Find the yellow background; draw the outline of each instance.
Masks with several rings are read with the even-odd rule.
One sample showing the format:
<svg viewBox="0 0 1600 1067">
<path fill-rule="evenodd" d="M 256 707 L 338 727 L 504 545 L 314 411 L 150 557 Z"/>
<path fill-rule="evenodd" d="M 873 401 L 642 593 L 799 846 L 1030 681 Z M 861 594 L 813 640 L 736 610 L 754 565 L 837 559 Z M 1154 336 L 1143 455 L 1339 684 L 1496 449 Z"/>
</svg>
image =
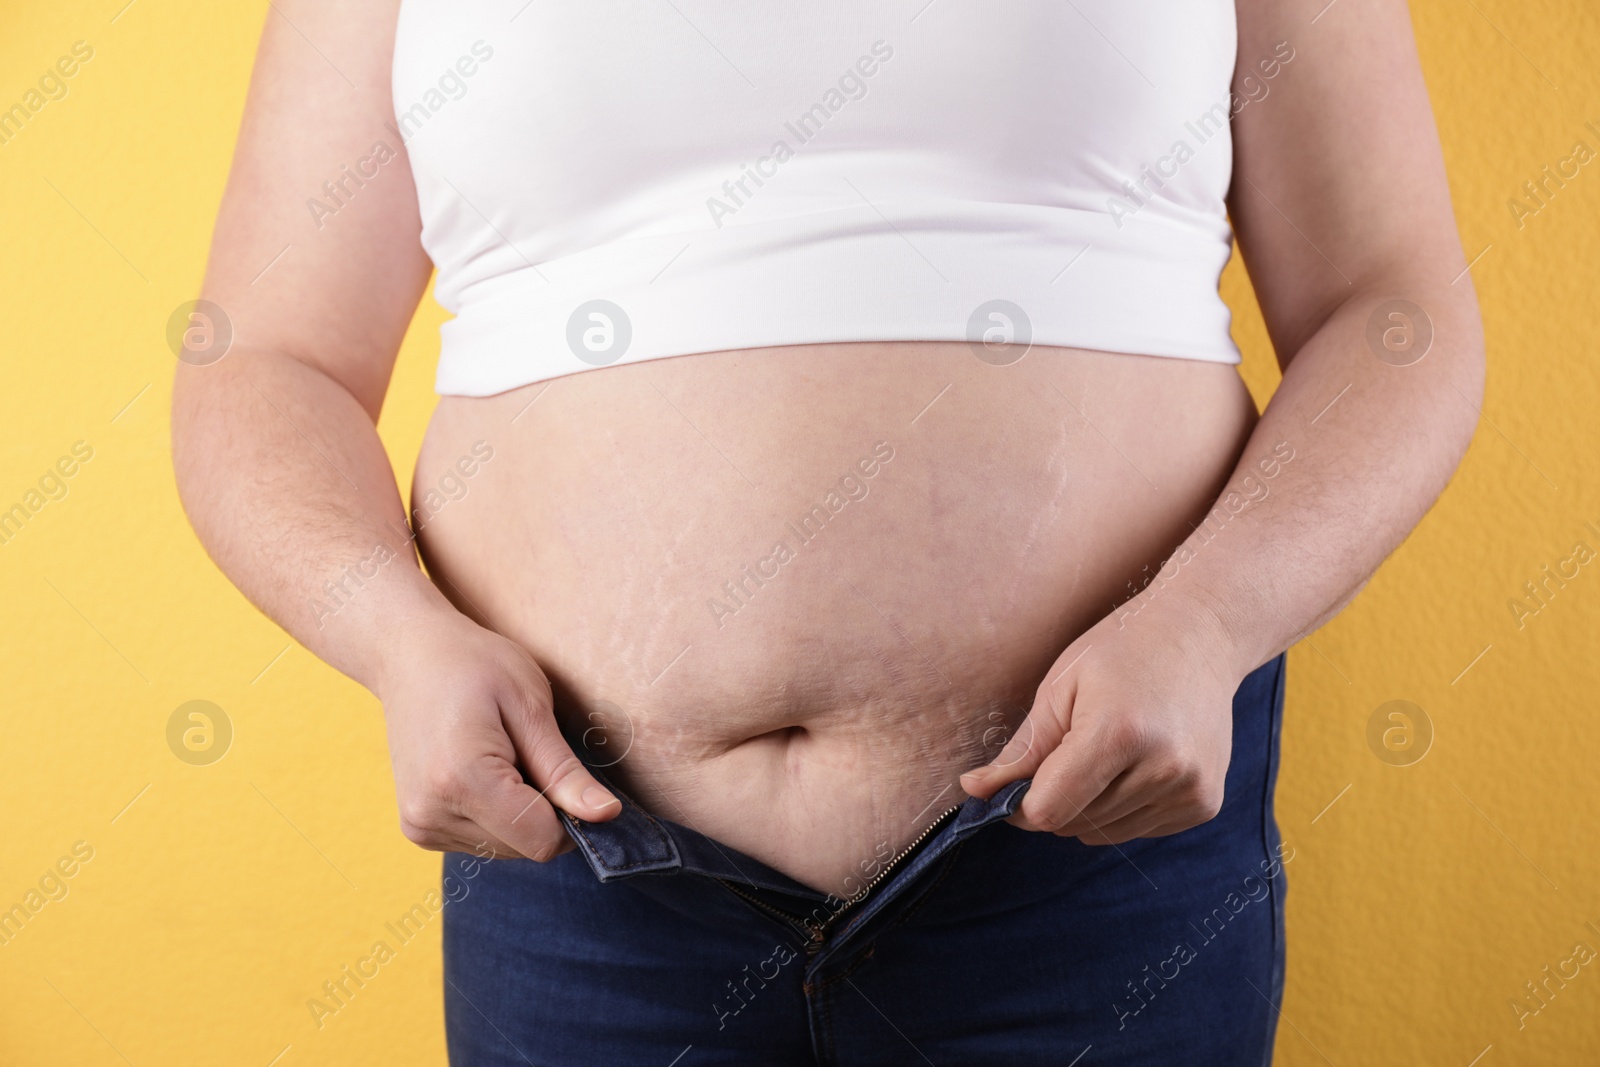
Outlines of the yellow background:
<svg viewBox="0 0 1600 1067">
<path fill-rule="evenodd" d="M 319 1030 L 305 1003 L 437 885 L 438 860 L 400 838 L 378 704 L 258 615 L 209 563 L 179 510 L 167 456 L 170 312 L 197 291 L 265 6 L 106 0 L 0 7 L 0 106 L 8 106 L 79 39 L 96 55 L 0 154 L 4 375 L 0 382 L 0 509 L 11 506 L 79 439 L 95 454 L 1 552 L 0 910 L 17 902 L 80 840 L 94 855 L 0 952 L 0 1064 L 430 1065 L 444 1062 L 437 919 Z M 1600 961 L 1587 966 L 1520 1027 L 1510 1002 L 1583 940 L 1599 949 L 1600 853 L 1599 724 L 1600 568 L 1590 565 L 1520 630 L 1506 602 L 1598 528 L 1600 162 L 1591 163 L 1520 229 L 1506 202 L 1581 139 L 1600 150 L 1600 18 L 1584 1 L 1424 0 L 1412 12 L 1446 152 L 1459 223 L 1483 307 L 1491 363 L 1485 417 L 1466 462 L 1442 501 L 1342 617 L 1293 650 L 1279 816 L 1290 846 L 1290 970 L 1278 1051 L 1280 1064 L 1592 1064 L 1600 1062 Z M 441 311 L 427 301 L 407 341 L 381 428 L 398 470 L 409 473 L 427 417 Z M 234 725 L 231 750 L 209 767 L 180 763 L 165 741 L 169 715 L 193 698 L 220 704 Z M 1366 742 L 1372 710 L 1397 697 L 1420 704 L 1436 730 L 1431 751 L 1410 767 L 1383 763 Z M 1236 260 L 1224 278 L 1252 389 L 1264 400 L 1277 376 L 1245 275 Z"/>
</svg>

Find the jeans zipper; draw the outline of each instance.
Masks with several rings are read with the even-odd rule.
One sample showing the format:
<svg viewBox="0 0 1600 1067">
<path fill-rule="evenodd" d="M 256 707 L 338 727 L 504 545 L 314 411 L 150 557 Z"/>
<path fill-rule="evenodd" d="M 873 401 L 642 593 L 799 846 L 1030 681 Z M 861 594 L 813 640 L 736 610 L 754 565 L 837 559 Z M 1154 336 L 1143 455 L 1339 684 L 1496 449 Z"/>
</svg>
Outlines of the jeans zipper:
<svg viewBox="0 0 1600 1067">
<path fill-rule="evenodd" d="M 727 879 L 719 878 L 718 881 L 731 892 L 763 911 L 776 916 L 805 933 L 809 942 L 820 943 L 822 936 L 820 929 L 808 927 L 805 919 L 773 906 L 740 889 L 737 884 Z M 807 951 L 811 951 L 811 947 L 808 943 Z"/>
<path fill-rule="evenodd" d="M 812 956 L 821 949 L 828 935 L 839 919 L 864 902 L 898 865 L 954 814 L 960 810 L 961 804 L 947 809 L 879 871 L 857 895 L 819 924 L 813 919 L 804 918 L 775 907 L 740 889 L 737 884 L 727 879 L 717 879 L 730 891 L 760 909 L 788 922 L 803 932 L 807 940 L 805 951 Z"/>
<path fill-rule="evenodd" d="M 883 867 L 845 909 L 841 909 L 834 917 L 841 915 L 856 903 L 861 901 L 894 870 L 896 866 L 919 846 L 953 814 L 960 810 L 961 805 L 955 805 L 942 812 L 935 821 L 923 831 L 907 846 Z"/>
</svg>

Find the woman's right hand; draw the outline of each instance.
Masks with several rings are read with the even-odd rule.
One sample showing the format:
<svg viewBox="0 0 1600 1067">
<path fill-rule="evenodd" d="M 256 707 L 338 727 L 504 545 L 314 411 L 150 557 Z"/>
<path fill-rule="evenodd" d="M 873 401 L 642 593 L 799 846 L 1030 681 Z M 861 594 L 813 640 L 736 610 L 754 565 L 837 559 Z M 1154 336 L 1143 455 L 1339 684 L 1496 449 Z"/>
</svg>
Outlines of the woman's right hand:
<svg viewBox="0 0 1600 1067">
<path fill-rule="evenodd" d="M 544 863 L 573 847 L 554 808 L 587 821 L 606 821 L 621 811 L 620 801 L 592 777 L 556 727 L 549 681 L 530 657 L 511 641 L 454 612 L 442 612 L 406 626 L 386 644 L 384 672 L 373 689 L 383 702 L 403 834 L 412 842 L 426 849 L 525 857 Z"/>
<path fill-rule="evenodd" d="M 422 241 L 416 189 L 404 144 L 394 141 L 381 180 L 365 182 L 328 227 L 282 190 L 314 189 L 342 163 L 367 154 L 382 123 L 392 120 L 396 0 L 275 0 L 276 17 L 265 22 L 235 159 L 217 222 L 199 306 L 191 314 L 229 327 L 177 352 L 172 409 L 175 474 L 182 500 L 208 553 L 247 596 L 320 658 L 370 688 L 383 702 L 405 836 L 426 848 L 476 850 L 548 860 L 569 846 L 552 804 L 588 821 L 606 820 L 621 804 L 593 780 L 556 730 L 548 681 L 520 648 L 454 612 L 417 566 L 404 503 L 376 428 L 397 354 L 433 269 Z M 368 584 L 325 625 L 324 589 L 372 557 L 373 547 L 387 548 L 382 581 Z"/>
</svg>

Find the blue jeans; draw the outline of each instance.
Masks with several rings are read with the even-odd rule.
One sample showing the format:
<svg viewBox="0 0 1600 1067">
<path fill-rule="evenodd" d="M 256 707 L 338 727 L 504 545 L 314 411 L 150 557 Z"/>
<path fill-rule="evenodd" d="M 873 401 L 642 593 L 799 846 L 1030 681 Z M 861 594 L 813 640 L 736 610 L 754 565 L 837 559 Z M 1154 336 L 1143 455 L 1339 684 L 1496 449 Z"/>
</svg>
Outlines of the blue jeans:
<svg viewBox="0 0 1600 1067">
<path fill-rule="evenodd" d="M 1284 686 L 1283 656 L 1246 676 L 1234 699 L 1234 738 L 1223 808 L 1213 821 L 1175 835 L 1100 847 L 1007 825 L 1029 783 L 1013 782 L 988 802 L 969 798 L 862 896 L 850 901 L 829 897 L 686 827 L 653 817 L 628 800 L 612 823 L 565 823 L 578 848 L 549 863 L 446 857 L 444 951 L 447 1036 L 454 1067 L 624 1065 L 659 1067 L 918 1064 L 1242 1067 L 1269 1063 L 1284 976 L 1284 866 L 1294 855 L 1281 842 L 1272 810 Z"/>
</svg>

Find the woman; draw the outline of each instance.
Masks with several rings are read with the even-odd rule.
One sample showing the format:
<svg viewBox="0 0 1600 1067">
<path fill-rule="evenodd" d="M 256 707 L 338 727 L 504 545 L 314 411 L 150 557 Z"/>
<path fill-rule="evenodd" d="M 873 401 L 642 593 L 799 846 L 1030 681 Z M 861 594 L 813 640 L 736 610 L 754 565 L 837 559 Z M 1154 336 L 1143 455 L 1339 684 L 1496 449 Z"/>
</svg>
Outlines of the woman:
<svg viewBox="0 0 1600 1067">
<path fill-rule="evenodd" d="M 269 17 L 204 289 L 203 312 L 231 323 L 231 348 L 186 350 L 174 391 L 174 454 L 185 505 L 214 559 L 266 613 L 383 701 L 405 836 L 447 853 L 446 1010 L 453 1063 L 1248 1063 L 1268 1060 L 1282 991 L 1284 867 L 1294 856 L 1271 817 L 1285 647 L 1341 609 L 1439 494 L 1470 440 L 1484 376 L 1480 327 L 1404 3 L 1352 0 L 1317 11 L 1273 0 L 1110 3 L 727 5 L 352 0 L 339 6 L 281 0 Z M 409 522 L 374 427 L 399 344 L 434 266 L 445 325 L 436 408 L 415 473 Z M 1215 286 L 1236 233 L 1285 377 L 1258 421 Z"/>
</svg>

